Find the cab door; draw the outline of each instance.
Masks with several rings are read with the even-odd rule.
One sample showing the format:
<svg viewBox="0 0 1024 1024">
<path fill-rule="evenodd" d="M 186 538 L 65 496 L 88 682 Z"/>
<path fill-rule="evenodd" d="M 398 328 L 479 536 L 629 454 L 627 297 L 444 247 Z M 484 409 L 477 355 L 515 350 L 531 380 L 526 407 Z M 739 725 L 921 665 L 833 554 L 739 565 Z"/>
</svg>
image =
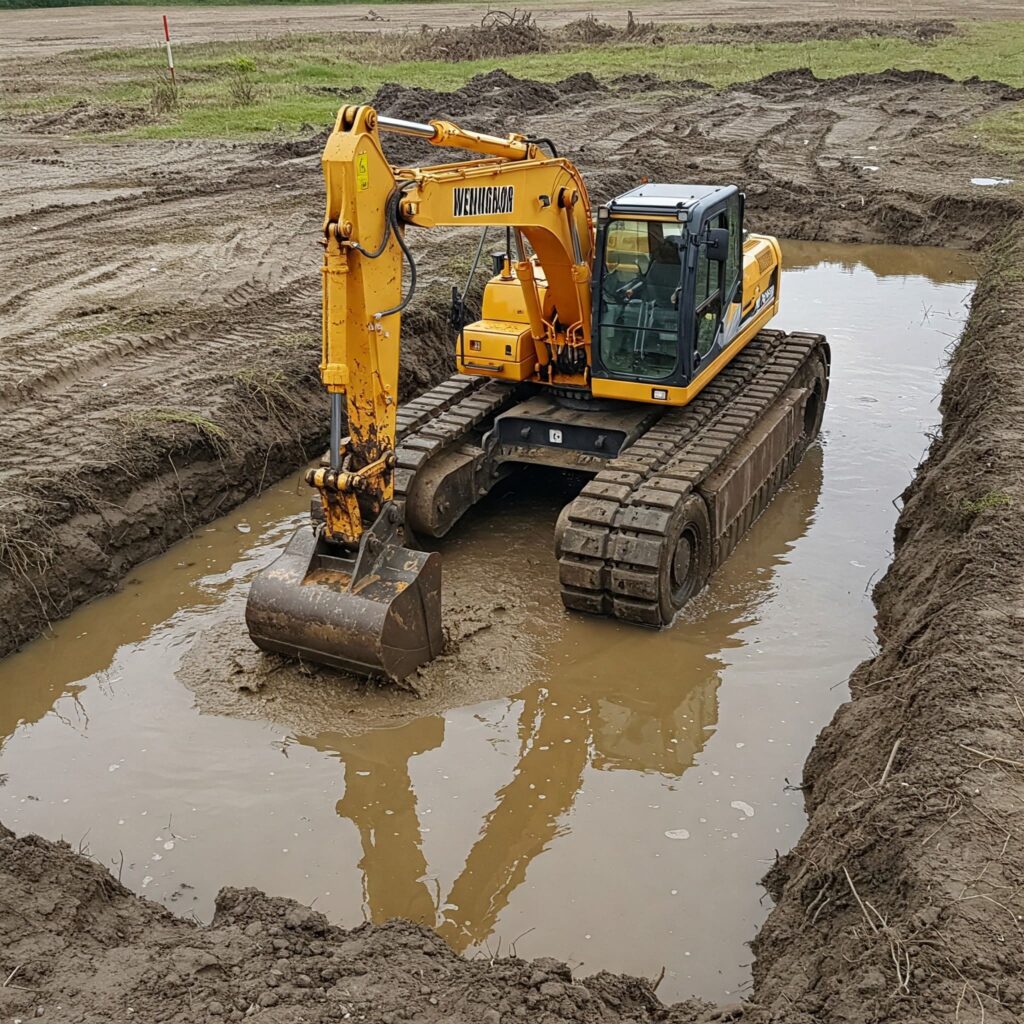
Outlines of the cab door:
<svg viewBox="0 0 1024 1024">
<path fill-rule="evenodd" d="M 688 333 L 693 340 L 692 373 L 697 374 L 729 343 L 738 328 L 742 304 L 742 205 L 740 195 L 735 195 L 719 207 L 709 212 L 696 234 L 695 284 L 693 302 L 693 322 Z M 718 238 L 724 243 L 716 246 Z"/>
</svg>

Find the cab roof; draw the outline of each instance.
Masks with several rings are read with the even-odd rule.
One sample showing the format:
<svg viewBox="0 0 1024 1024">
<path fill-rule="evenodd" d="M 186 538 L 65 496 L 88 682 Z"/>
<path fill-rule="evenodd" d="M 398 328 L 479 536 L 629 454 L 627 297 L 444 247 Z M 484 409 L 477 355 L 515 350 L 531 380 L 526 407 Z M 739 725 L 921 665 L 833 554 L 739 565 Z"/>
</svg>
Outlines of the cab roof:
<svg viewBox="0 0 1024 1024">
<path fill-rule="evenodd" d="M 699 208 L 709 207 L 736 194 L 739 190 L 733 185 L 667 184 L 648 183 L 624 193 L 607 204 L 610 212 L 614 214 L 642 214 L 678 217 L 679 211 L 687 211 L 687 219 Z"/>
</svg>

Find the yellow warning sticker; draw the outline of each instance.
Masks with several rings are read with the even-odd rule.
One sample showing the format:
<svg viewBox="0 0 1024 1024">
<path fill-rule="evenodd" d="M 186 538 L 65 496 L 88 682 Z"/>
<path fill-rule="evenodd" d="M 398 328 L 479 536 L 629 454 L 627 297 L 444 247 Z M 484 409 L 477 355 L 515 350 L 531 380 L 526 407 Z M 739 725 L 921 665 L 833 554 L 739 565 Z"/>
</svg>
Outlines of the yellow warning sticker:
<svg viewBox="0 0 1024 1024">
<path fill-rule="evenodd" d="M 357 186 L 360 191 L 364 191 L 368 189 L 369 185 L 369 181 L 368 158 L 367 154 L 363 153 L 356 156 L 356 174 Z"/>
</svg>

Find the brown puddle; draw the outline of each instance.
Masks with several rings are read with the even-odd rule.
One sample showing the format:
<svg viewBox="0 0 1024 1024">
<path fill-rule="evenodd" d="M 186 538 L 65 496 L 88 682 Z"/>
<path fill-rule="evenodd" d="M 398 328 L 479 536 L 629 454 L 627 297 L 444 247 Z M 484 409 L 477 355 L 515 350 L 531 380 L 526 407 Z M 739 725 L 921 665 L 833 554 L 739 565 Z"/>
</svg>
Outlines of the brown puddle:
<svg viewBox="0 0 1024 1024">
<path fill-rule="evenodd" d="M 787 243 L 782 315 L 772 326 L 826 332 L 833 347 L 832 388 L 822 438 L 707 590 L 674 628 L 657 633 L 566 615 L 558 602 L 551 545 L 553 523 L 571 485 L 552 477 L 522 478 L 485 502 L 445 544 L 446 620 L 455 649 L 423 673 L 419 695 L 372 688 L 323 673 L 309 678 L 252 651 L 241 622 L 246 581 L 286 538 L 308 498 L 293 479 L 134 572 L 121 593 L 85 606 L 46 637 L 0 664 L 0 818 L 19 833 L 34 831 L 87 848 L 131 887 L 181 912 L 208 919 L 220 884 L 251 885 L 314 904 L 341 924 L 400 915 L 434 924 L 457 949 L 563 957 L 587 973 L 605 968 L 653 976 L 667 968 L 659 993 L 666 1001 L 692 993 L 723 1001 L 749 984 L 749 941 L 768 909 L 757 883 L 776 853 L 793 845 L 805 820 L 796 784 L 814 736 L 845 696 L 842 683 L 854 665 L 873 651 L 870 588 L 889 560 L 896 498 L 926 447 L 948 347 L 959 333 L 974 275 L 964 258 L 939 250 Z"/>
</svg>

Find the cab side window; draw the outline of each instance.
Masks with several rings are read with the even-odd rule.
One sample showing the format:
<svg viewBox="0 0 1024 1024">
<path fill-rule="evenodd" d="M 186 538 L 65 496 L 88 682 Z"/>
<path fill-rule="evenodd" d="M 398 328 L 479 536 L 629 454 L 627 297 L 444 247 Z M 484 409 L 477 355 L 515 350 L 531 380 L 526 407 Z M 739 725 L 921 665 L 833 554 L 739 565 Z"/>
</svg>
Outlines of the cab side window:
<svg viewBox="0 0 1024 1024">
<path fill-rule="evenodd" d="M 694 307 L 694 342 L 697 355 L 702 358 L 710 351 L 714 344 L 722 318 L 723 294 L 722 290 L 726 264 L 708 258 L 706 244 L 702 243 L 698 250 Z M 726 227 L 725 215 L 720 213 L 707 223 L 710 228 Z"/>
</svg>

